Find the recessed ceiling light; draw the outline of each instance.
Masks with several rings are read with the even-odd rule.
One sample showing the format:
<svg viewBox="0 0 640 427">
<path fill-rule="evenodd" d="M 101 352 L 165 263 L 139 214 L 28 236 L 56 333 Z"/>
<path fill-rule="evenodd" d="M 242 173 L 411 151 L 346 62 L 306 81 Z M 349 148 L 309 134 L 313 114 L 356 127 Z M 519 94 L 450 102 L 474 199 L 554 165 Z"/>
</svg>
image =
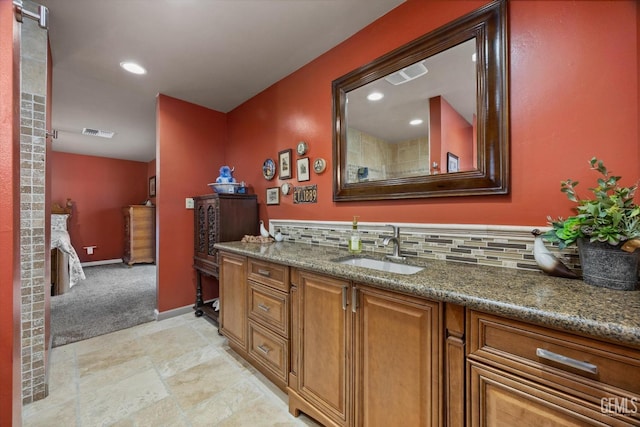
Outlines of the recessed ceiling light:
<svg viewBox="0 0 640 427">
<path fill-rule="evenodd" d="M 473 53 L 472 56 L 472 61 L 475 62 L 476 62 L 477 55 L 475 54 L 477 53 Z"/>
<path fill-rule="evenodd" d="M 382 93 L 378 92 L 373 92 L 367 96 L 367 99 L 371 101 L 377 101 L 383 98 L 384 96 Z"/>
<path fill-rule="evenodd" d="M 148 71 L 137 63 L 126 61 L 120 63 L 120 66 L 127 71 L 131 73 L 140 75 L 144 74 Z"/>
<path fill-rule="evenodd" d="M 415 126 L 419 125 L 423 123 L 423 120 L 421 119 L 414 119 L 409 122 L 410 125 Z"/>
</svg>

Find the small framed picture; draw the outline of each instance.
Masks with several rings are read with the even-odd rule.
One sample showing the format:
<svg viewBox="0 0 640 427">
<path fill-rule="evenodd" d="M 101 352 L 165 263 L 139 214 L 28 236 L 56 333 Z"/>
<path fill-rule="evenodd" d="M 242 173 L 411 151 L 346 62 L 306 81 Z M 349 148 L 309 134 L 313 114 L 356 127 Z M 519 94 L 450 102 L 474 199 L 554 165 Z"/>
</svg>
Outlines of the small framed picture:
<svg viewBox="0 0 640 427">
<path fill-rule="evenodd" d="M 266 189 L 266 204 L 269 205 L 279 205 L 280 201 L 280 187 L 272 187 Z"/>
<path fill-rule="evenodd" d="M 279 152 L 279 157 L 278 155 L 279 163 L 279 168 L 280 172 L 279 177 L 281 179 L 288 179 L 292 178 L 291 162 L 292 158 L 292 149 L 288 149 Z"/>
<path fill-rule="evenodd" d="M 149 178 L 149 197 L 156 197 L 156 176 L 151 176 L 153 177 Z"/>
<path fill-rule="evenodd" d="M 309 166 L 310 168 L 309 157 L 297 159 L 297 179 L 299 182 L 306 181 L 310 181 L 310 173 Z"/>
<path fill-rule="evenodd" d="M 450 152 L 448 152 L 447 155 L 447 172 L 458 172 L 459 170 L 459 157 Z"/>
</svg>

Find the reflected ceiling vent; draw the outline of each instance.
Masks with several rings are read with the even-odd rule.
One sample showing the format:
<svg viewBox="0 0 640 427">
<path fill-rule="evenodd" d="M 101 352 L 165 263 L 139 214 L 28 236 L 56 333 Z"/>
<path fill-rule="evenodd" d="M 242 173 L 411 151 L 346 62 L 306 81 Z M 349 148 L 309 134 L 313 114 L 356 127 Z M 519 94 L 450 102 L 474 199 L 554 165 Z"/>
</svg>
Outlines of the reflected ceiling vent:
<svg viewBox="0 0 640 427">
<path fill-rule="evenodd" d="M 415 79 L 421 76 L 426 74 L 428 70 L 424 64 L 424 61 L 421 61 L 414 64 L 408 66 L 400 70 L 385 77 L 385 80 L 394 85 L 400 85 Z"/>
<path fill-rule="evenodd" d="M 99 130 L 95 129 L 87 128 L 83 128 L 82 133 L 84 135 L 94 136 L 99 137 L 111 139 L 114 135 L 116 133 L 112 132 Z"/>
</svg>

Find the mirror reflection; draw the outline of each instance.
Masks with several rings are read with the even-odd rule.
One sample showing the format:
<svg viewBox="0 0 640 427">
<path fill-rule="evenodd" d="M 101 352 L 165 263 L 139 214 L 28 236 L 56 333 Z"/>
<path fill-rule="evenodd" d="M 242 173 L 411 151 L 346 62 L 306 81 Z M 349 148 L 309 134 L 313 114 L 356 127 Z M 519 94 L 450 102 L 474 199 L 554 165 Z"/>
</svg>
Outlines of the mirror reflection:
<svg viewBox="0 0 640 427">
<path fill-rule="evenodd" d="M 409 65 L 399 70 L 346 93 L 346 183 L 352 183 L 477 170 L 476 128 L 477 113 L 476 64 L 476 39 L 472 38 L 437 54 Z"/>
<path fill-rule="evenodd" d="M 509 190 L 509 124 L 507 54 L 507 0 L 495 0 L 384 55 L 332 81 L 334 130 L 333 135 L 333 201 L 380 200 L 415 198 L 507 194 Z M 380 92 L 378 102 L 365 99 L 373 92 Z"/>
</svg>

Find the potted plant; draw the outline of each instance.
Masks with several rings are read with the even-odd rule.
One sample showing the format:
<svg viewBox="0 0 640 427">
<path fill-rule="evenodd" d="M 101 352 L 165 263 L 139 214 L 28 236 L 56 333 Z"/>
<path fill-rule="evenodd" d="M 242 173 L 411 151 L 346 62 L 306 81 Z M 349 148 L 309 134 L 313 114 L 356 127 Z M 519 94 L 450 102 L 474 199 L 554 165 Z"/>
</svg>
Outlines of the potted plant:
<svg viewBox="0 0 640 427">
<path fill-rule="evenodd" d="M 640 252 L 635 251 L 640 245 L 640 207 L 634 201 L 634 195 L 638 184 L 623 188 L 619 184 L 621 177 L 611 175 L 601 160 L 594 157 L 590 161 L 590 168 L 602 175 L 597 180 L 597 186 L 589 189 L 594 197 L 586 199 L 579 197 L 576 191 L 578 182 L 570 179 L 561 182 L 561 192 L 565 193 L 569 199 L 577 204 L 575 208 L 577 214 L 565 219 L 548 217 L 551 229 L 542 236 L 547 241 L 557 243 L 560 249 L 577 243 L 584 282 L 594 285 L 623 290 L 633 290 L 637 287 Z"/>
</svg>

